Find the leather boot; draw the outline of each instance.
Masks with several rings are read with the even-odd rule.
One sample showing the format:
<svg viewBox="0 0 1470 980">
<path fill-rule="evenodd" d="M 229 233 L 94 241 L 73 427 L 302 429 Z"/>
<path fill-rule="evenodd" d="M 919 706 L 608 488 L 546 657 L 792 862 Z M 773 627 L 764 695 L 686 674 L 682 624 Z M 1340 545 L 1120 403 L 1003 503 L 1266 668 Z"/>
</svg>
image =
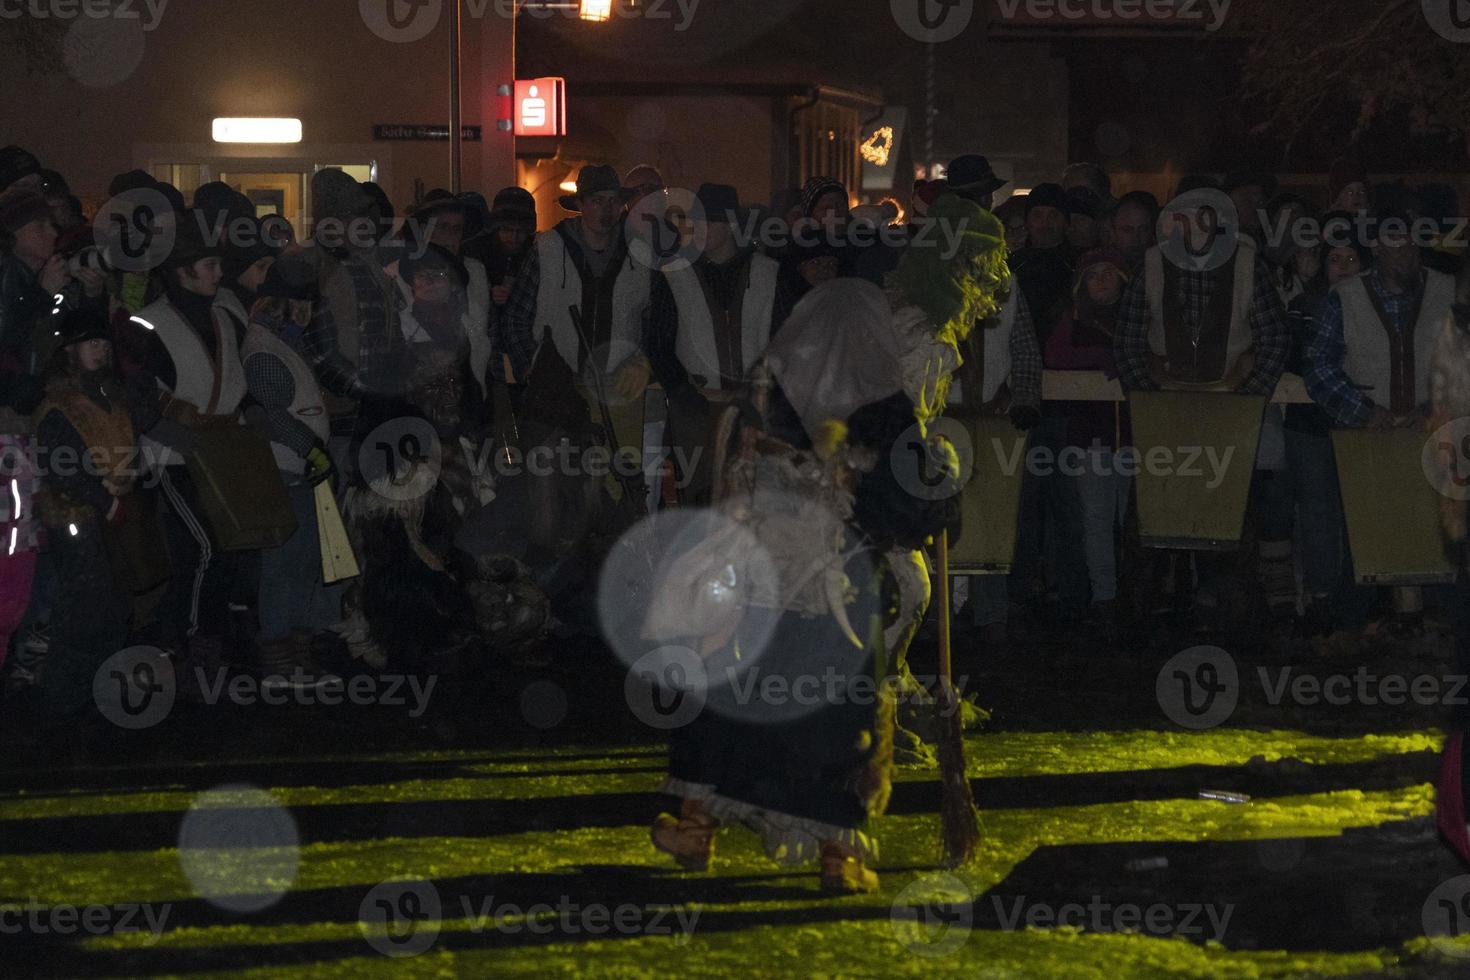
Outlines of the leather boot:
<svg viewBox="0 0 1470 980">
<path fill-rule="evenodd" d="M 854 894 L 875 892 L 879 887 L 879 879 L 876 873 L 866 868 L 861 857 L 844 845 L 834 841 L 826 841 L 821 844 L 821 891 L 830 894 Z"/>
<path fill-rule="evenodd" d="M 650 831 L 651 842 L 655 848 L 671 856 L 686 871 L 708 871 L 712 857 L 715 835 L 720 825 L 719 821 L 708 812 L 699 800 L 685 799 L 682 803 L 680 814 L 677 818 L 667 813 L 661 813 L 656 819 Z"/>
</svg>

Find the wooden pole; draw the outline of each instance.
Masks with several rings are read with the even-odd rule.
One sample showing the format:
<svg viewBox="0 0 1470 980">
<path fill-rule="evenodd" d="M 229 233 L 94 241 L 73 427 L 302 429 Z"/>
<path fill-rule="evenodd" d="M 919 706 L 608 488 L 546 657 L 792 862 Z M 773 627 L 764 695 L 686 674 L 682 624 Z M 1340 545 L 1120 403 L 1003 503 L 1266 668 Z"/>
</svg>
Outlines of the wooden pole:
<svg viewBox="0 0 1470 980">
<path fill-rule="evenodd" d="M 937 572 L 939 643 L 939 682 L 935 700 L 940 728 L 938 752 L 940 765 L 942 838 L 945 861 L 948 866 L 957 867 L 973 858 L 978 847 L 980 831 L 973 795 L 965 770 L 962 720 L 958 695 L 952 681 L 950 589 L 947 530 L 939 536 L 937 548 Z"/>
<path fill-rule="evenodd" d="M 450 15 L 449 24 L 450 46 L 449 56 L 450 98 L 451 193 L 458 195 L 462 189 L 462 147 L 461 143 L 462 125 L 460 60 L 461 56 L 462 28 L 460 0 L 452 0 L 449 4 Z"/>
</svg>

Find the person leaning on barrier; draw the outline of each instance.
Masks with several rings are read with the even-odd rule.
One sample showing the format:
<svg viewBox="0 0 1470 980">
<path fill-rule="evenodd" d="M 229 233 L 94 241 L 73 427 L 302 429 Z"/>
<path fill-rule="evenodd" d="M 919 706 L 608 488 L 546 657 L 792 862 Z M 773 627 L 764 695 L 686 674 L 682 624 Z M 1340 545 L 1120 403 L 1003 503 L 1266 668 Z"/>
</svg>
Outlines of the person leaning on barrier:
<svg viewBox="0 0 1470 980">
<path fill-rule="evenodd" d="M 1408 215 L 1388 213 L 1378 216 L 1373 268 L 1336 286 L 1325 303 L 1306 354 L 1308 392 L 1338 426 L 1385 430 L 1422 424 L 1428 413 L 1430 355 L 1454 301 L 1455 287 L 1453 278 L 1423 267 L 1419 248 L 1408 235 Z"/>
<path fill-rule="evenodd" d="M 1209 386 L 1265 395 L 1272 393 L 1286 364 L 1290 341 L 1284 307 L 1271 275 L 1250 238 L 1240 237 L 1230 258 L 1216 268 L 1181 268 L 1165 252 L 1168 243 L 1152 246 L 1145 255 L 1142 275 L 1135 277 L 1124 294 L 1114 341 L 1121 381 L 1127 390 L 1153 390 L 1172 385 Z"/>
</svg>

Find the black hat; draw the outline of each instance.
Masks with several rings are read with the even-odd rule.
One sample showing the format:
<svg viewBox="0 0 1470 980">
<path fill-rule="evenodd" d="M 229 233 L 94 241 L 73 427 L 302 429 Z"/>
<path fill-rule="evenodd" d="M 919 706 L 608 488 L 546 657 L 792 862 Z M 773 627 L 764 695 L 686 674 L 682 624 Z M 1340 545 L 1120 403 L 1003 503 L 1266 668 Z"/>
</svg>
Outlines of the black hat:
<svg viewBox="0 0 1470 980">
<path fill-rule="evenodd" d="M 46 169 L 41 169 L 36 172 L 42 180 L 42 191 L 50 199 L 72 197 L 72 191 L 64 176 L 58 171 Z"/>
<path fill-rule="evenodd" d="M 1101 217 L 1104 209 L 1104 203 L 1101 197 L 1092 188 L 1085 186 L 1074 186 L 1066 191 L 1069 212 L 1073 214 L 1082 214 L 1096 219 Z"/>
<path fill-rule="evenodd" d="M 254 217 L 254 206 L 246 197 L 227 184 L 221 181 L 213 181 L 201 185 L 196 189 L 193 200 L 193 209 L 204 215 L 207 222 L 213 226 L 221 214 L 227 215 L 227 221 L 240 217 Z"/>
<path fill-rule="evenodd" d="M 94 310 L 82 308 L 68 310 L 52 317 L 54 333 L 52 340 L 51 349 L 58 349 L 74 344 L 96 339 L 111 340 L 110 324 L 104 315 Z"/>
<path fill-rule="evenodd" d="M 709 183 L 704 183 L 697 190 L 696 199 L 703 211 L 705 220 L 709 222 L 726 221 L 732 223 L 741 223 L 746 212 L 740 203 L 737 189 L 732 185 Z"/>
<path fill-rule="evenodd" d="M 253 217 L 233 216 L 224 230 L 225 236 L 222 270 L 225 281 L 231 283 L 257 262 L 265 258 L 276 256 L 279 250 L 269 238 L 261 221 Z"/>
<path fill-rule="evenodd" d="M 965 154 L 951 161 L 946 171 L 950 191 L 980 195 L 994 192 L 1010 182 L 996 176 L 991 165 L 985 157 L 977 154 Z"/>
<path fill-rule="evenodd" d="M 108 188 L 109 196 L 114 197 L 132 191 L 144 189 L 157 191 L 160 183 L 149 173 L 139 168 L 128 172 L 119 174 L 112 178 Z"/>
<path fill-rule="evenodd" d="M 368 212 L 374 201 L 355 178 L 338 168 L 325 168 L 312 175 L 310 186 L 314 224 L 319 225 L 327 219 L 345 223 Z"/>
<path fill-rule="evenodd" d="M 1278 181 L 1274 175 L 1263 172 L 1252 172 L 1244 171 L 1227 174 L 1221 186 L 1223 192 L 1228 194 L 1241 187 L 1254 185 L 1261 188 L 1263 197 L 1268 199 L 1274 195 L 1278 187 Z"/>
<path fill-rule="evenodd" d="M 387 194 L 380 185 L 375 182 L 364 182 L 359 186 L 369 201 L 369 209 L 376 211 L 376 216 L 380 219 L 385 233 L 391 228 L 397 216 L 396 210 Z"/>
<path fill-rule="evenodd" d="M 318 288 L 319 266 L 309 257 L 317 254 L 313 249 L 282 256 L 271 265 L 266 277 L 258 291 L 259 296 L 280 298 L 289 300 L 316 301 L 319 294 Z"/>
<path fill-rule="evenodd" d="M 459 213 L 464 219 L 463 239 L 467 240 L 479 234 L 483 229 L 483 198 L 477 203 L 468 199 L 463 195 L 457 196 L 442 188 L 437 188 L 427 193 L 420 204 L 407 215 L 421 226 L 438 216 L 449 213 Z"/>
<path fill-rule="evenodd" d="M 40 163 L 34 155 L 19 146 L 12 145 L 0 149 L 0 192 L 23 178 L 40 173 L 41 169 Z"/>
<path fill-rule="evenodd" d="M 29 188 L 15 187 L 0 193 L 0 230 L 13 235 L 26 225 L 34 221 L 49 218 L 52 212 L 42 193 Z"/>
<path fill-rule="evenodd" d="M 158 182 L 157 189 L 166 199 L 175 213 L 182 214 L 187 209 L 182 192 L 172 184 L 167 182 Z"/>
<path fill-rule="evenodd" d="M 411 286 L 416 272 L 443 269 L 449 271 L 462 290 L 468 286 L 468 272 L 460 259 L 447 249 L 431 243 L 424 246 L 422 253 L 416 256 L 411 251 L 399 259 L 398 269 L 399 278 Z"/>
<path fill-rule="evenodd" d="M 180 215 L 176 223 L 176 234 L 172 249 L 163 264 L 165 269 L 172 269 L 188 267 L 203 259 L 224 256 L 223 242 L 212 235 L 207 239 L 205 235 L 205 218 L 196 210 L 187 210 Z"/>
<path fill-rule="evenodd" d="M 632 195 L 622 184 L 616 172 L 610 165 L 586 165 L 579 171 L 576 182 L 576 191 L 571 194 L 562 195 L 558 200 L 563 209 L 573 212 L 581 212 L 580 198 L 608 191 L 617 191 L 626 202 Z"/>
<path fill-rule="evenodd" d="M 1026 196 L 1026 212 L 1028 216 L 1036 207 L 1050 207 L 1069 215 L 1072 210 L 1072 205 L 1067 193 L 1059 184 L 1047 182 L 1037 185 Z"/>
<path fill-rule="evenodd" d="M 529 224 L 534 228 L 537 219 L 535 198 L 529 192 L 517 185 L 500 190 L 494 197 L 490 214 L 490 224 L 492 228 L 508 224 Z"/>
</svg>

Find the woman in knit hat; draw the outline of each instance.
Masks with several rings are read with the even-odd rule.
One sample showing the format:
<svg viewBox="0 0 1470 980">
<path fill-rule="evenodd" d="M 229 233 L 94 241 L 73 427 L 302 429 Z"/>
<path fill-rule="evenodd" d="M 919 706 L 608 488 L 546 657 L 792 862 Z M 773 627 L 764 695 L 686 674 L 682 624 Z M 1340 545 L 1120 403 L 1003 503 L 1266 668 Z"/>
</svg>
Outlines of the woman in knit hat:
<svg viewBox="0 0 1470 980">
<path fill-rule="evenodd" d="M 1351 214 L 1366 213 L 1369 208 L 1369 182 L 1366 174 L 1360 166 L 1346 158 L 1340 158 L 1332 163 L 1328 179 L 1328 191 L 1329 211 L 1345 211 Z"/>
</svg>

